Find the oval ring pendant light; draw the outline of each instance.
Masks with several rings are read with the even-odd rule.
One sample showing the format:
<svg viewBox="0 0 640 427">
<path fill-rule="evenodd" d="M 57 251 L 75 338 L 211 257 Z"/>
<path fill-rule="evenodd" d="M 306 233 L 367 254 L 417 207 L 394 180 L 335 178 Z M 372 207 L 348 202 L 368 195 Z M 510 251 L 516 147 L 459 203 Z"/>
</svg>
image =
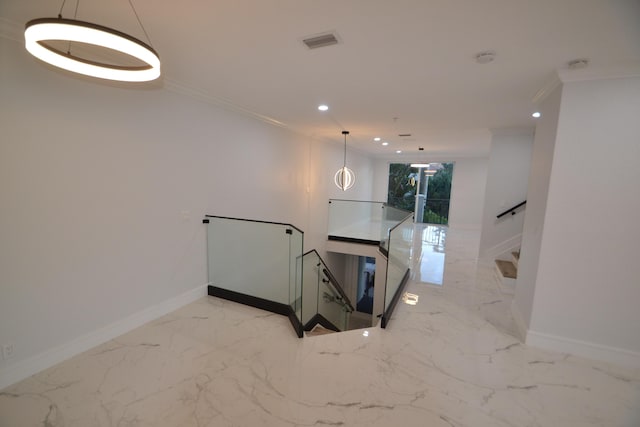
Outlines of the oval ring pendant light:
<svg viewBox="0 0 640 427">
<path fill-rule="evenodd" d="M 342 168 L 337 171 L 334 177 L 335 185 L 343 191 L 350 189 L 355 183 L 355 173 L 350 169 L 346 165 L 346 138 L 350 131 L 341 131 L 344 136 L 344 164 Z"/>
<path fill-rule="evenodd" d="M 64 19 L 60 14 L 58 18 L 45 18 L 30 20 L 25 27 L 25 48 L 33 55 L 43 61 L 60 68 L 85 75 L 104 79 L 128 82 L 141 82 L 153 80 L 160 76 L 160 62 L 158 54 L 151 46 L 127 34 L 104 26 L 74 19 Z M 49 41 L 55 41 L 72 42 L 82 43 L 102 47 L 135 58 L 143 64 L 137 66 L 117 65 L 101 62 L 79 57 L 72 54 L 70 48 L 65 52 L 53 46 Z"/>
</svg>

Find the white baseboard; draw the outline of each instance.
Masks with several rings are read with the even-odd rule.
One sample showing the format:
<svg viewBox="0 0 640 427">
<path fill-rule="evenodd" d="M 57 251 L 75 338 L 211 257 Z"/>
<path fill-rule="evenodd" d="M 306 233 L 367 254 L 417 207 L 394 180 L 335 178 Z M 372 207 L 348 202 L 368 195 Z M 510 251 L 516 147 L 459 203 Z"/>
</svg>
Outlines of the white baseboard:
<svg viewBox="0 0 640 427">
<path fill-rule="evenodd" d="M 0 390 L 52 366 L 117 337 L 207 295 L 207 284 L 150 307 L 90 333 L 31 357 L 0 369 Z"/>
<path fill-rule="evenodd" d="M 606 362 L 635 369 L 640 369 L 640 353 L 620 348 L 612 347 L 574 339 L 533 331 L 529 330 L 526 335 L 526 344 L 536 347 L 574 355 Z"/>
<path fill-rule="evenodd" d="M 527 327 L 521 312 L 515 304 L 515 301 L 512 301 L 511 306 L 511 313 L 515 323 L 517 331 L 518 337 L 523 343 L 526 337 L 527 331 Z"/>
</svg>

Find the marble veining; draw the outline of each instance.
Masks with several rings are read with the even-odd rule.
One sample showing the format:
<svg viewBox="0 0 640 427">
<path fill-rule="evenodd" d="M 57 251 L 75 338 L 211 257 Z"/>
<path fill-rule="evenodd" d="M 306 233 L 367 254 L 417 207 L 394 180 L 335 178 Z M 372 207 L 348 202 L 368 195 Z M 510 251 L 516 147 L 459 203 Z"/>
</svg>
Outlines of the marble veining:
<svg viewBox="0 0 640 427">
<path fill-rule="evenodd" d="M 361 329 L 298 340 L 287 318 L 211 297 L 203 298 L 155 321 L 0 391 L 0 427 L 181 426 L 360 426 L 515 427 L 640 426 L 640 372 L 525 346 L 513 334 L 514 328 L 508 312 L 509 297 L 500 294 L 489 268 L 476 259 L 478 232 L 466 230 L 447 230 L 443 286 L 424 283 L 414 274 L 406 290 L 419 296 L 418 305 L 399 304 L 387 329 L 369 328 L 367 337 Z M 420 259 L 416 251 L 413 261 Z"/>
</svg>

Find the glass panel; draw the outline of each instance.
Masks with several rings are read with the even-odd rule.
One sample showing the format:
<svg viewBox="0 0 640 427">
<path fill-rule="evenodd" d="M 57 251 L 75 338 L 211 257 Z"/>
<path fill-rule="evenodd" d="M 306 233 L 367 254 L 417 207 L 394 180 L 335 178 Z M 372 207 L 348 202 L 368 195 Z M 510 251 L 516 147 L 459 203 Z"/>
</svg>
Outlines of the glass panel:
<svg viewBox="0 0 640 427">
<path fill-rule="evenodd" d="M 378 202 L 341 200 L 331 199 L 329 202 L 329 218 L 328 235 L 333 236 L 355 239 L 369 240 L 377 243 L 380 239 L 380 230 L 383 212 L 383 202 Z"/>
<path fill-rule="evenodd" d="M 318 311 L 318 307 L 319 271 L 321 264 L 319 257 L 315 251 L 313 251 L 304 255 L 303 260 L 303 285 L 304 287 L 302 295 L 302 324 L 305 325 L 309 322 Z"/>
<path fill-rule="evenodd" d="M 411 251 L 413 236 L 413 219 L 411 215 L 391 231 L 389 241 L 386 288 L 385 291 L 385 315 L 390 306 L 393 297 L 400 286 L 406 272 L 410 268 Z"/>
<path fill-rule="evenodd" d="M 296 314 L 298 320 L 302 321 L 302 309 L 303 287 L 303 233 L 294 228 L 287 228 L 291 232 L 290 236 L 289 269 L 289 303 Z"/>
<path fill-rule="evenodd" d="M 389 231 L 394 227 L 400 222 L 404 220 L 411 212 L 396 208 L 385 204 L 383 207 L 383 214 L 381 223 L 380 236 L 380 248 L 387 250 L 388 241 L 389 235 Z"/>
<path fill-rule="evenodd" d="M 291 271 L 291 250 L 290 235 L 285 230 L 292 228 L 285 225 L 209 217 L 208 234 L 208 255 L 209 281 L 213 286 L 285 304 L 290 304 L 289 286 Z"/>
<path fill-rule="evenodd" d="M 302 318 L 303 325 L 307 326 L 311 328 L 316 325 L 309 323 L 316 314 L 320 314 L 327 320 L 340 330 L 343 331 L 348 329 L 350 313 L 354 310 L 350 302 L 346 296 L 338 289 L 340 285 L 336 282 L 325 263 L 314 249 L 304 255 L 303 268 L 303 281 L 304 287 L 303 291 Z"/>
<path fill-rule="evenodd" d="M 322 265 L 319 272 L 320 276 L 318 295 L 318 312 L 340 330 L 344 331 L 348 329 L 349 314 L 352 310 L 333 286 L 327 273 L 326 266 Z"/>
</svg>

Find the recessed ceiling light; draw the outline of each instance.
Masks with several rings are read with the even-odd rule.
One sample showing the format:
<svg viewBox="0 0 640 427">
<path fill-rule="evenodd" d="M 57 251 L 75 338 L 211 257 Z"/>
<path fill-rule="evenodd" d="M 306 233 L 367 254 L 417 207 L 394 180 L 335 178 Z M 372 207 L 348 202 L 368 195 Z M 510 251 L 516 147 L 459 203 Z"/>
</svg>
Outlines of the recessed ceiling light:
<svg viewBox="0 0 640 427">
<path fill-rule="evenodd" d="M 385 141 L 385 142 L 382 143 L 383 146 L 388 146 L 389 144 L 389 143 Z"/>
<path fill-rule="evenodd" d="M 539 112 L 534 112 L 533 114 L 532 112 L 532 117 L 537 118 L 541 117 L 541 113 Z"/>
<path fill-rule="evenodd" d="M 379 137 L 376 137 L 375 136 L 374 141 L 378 142 L 381 141 L 381 138 Z"/>
<path fill-rule="evenodd" d="M 330 108 L 326 105 L 323 104 L 318 106 L 318 110 L 322 111 L 326 111 Z"/>
<path fill-rule="evenodd" d="M 400 150 L 396 150 L 397 155 L 398 154 L 402 153 L 402 151 Z"/>
</svg>

